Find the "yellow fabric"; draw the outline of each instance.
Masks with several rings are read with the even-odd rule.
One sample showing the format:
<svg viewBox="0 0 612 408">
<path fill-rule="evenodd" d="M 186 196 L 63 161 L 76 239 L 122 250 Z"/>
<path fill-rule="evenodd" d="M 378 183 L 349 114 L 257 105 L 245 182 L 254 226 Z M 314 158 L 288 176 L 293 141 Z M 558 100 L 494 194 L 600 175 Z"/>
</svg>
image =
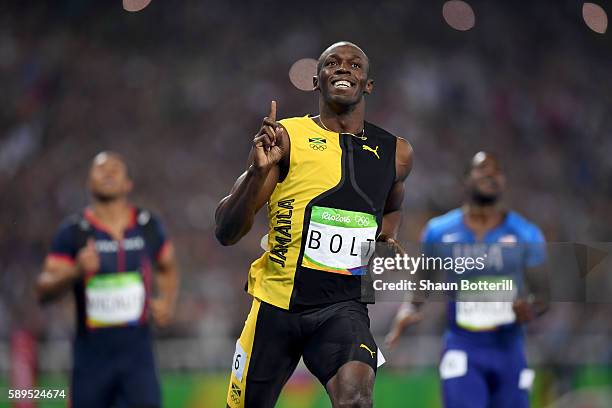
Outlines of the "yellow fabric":
<svg viewBox="0 0 612 408">
<path fill-rule="evenodd" d="M 227 403 L 230 408 L 240 408 L 244 407 L 244 398 L 246 386 L 246 380 L 253 346 L 256 324 L 261 302 L 257 299 L 253 299 L 252 306 L 239 339 L 238 342 L 242 348 L 246 353 L 246 361 L 241 381 L 237 378 L 233 370 L 232 371 L 228 388 Z"/>
<path fill-rule="evenodd" d="M 310 117 L 288 118 L 280 121 L 287 131 L 290 139 L 290 164 L 288 173 L 283 182 L 278 183 L 270 198 L 268 205 L 269 232 L 268 237 L 268 250 L 258 259 L 251 264 L 248 280 L 248 292 L 253 296 L 265 302 L 284 309 L 289 309 L 297 262 L 301 246 L 305 209 L 310 201 L 322 193 L 336 186 L 341 180 L 342 167 L 341 163 L 342 153 L 339 140 L 339 134 L 321 128 Z"/>
</svg>

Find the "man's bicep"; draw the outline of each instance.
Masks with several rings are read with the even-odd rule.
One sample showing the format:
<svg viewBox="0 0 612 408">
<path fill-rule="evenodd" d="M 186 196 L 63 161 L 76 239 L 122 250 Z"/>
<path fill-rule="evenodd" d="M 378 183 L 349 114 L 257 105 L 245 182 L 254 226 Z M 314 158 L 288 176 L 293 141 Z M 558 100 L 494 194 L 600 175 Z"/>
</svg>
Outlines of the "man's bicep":
<svg viewBox="0 0 612 408">
<path fill-rule="evenodd" d="M 407 178 L 411 171 L 413 166 L 413 149 L 410 143 L 406 140 L 400 137 L 397 137 L 396 144 L 396 181 L 403 182 Z"/>
<path fill-rule="evenodd" d="M 75 260 L 78 249 L 76 245 L 75 229 L 72 221 L 65 221 L 54 236 L 49 249 L 49 257 L 53 257 L 67 261 L 73 261 Z"/>
<path fill-rule="evenodd" d="M 526 244 L 526 266 L 530 268 L 535 268 L 545 264 L 547 258 L 547 254 L 546 241 L 543 234 L 539 228 L 534 227 L 530 232 L 530 235 L 527 243 Z"/>
<path fill-rule="evenodd" d="M 273 166 L 269 172 L 264 183 L 255 198 L 256 204 L 256 212 L 268 201 L 278 182 L 279 174 L 279 170 L 278 166 Z M 238 177 L 231 190 L 230 194 L 222 199 L 219 207 L 235 193 L 244 181 L 248 174 L 248 170 Z"/>
<path fill-rule="evenodd" d="M 176 268 L 176 257 L 174 245 L 170 241 L 166 241 L 162 249 L 163 249 L 159 254 L 157 261 L 157 264 L 160 271 L 164 271 L 172 268 Z"/>
</svg>

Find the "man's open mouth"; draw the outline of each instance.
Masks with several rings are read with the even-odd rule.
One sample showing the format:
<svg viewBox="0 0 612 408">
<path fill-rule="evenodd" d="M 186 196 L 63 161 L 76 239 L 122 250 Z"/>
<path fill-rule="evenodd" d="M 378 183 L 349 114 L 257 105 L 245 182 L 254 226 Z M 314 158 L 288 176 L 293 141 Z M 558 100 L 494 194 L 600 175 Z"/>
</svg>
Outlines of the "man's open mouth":
<svg viewBox="0 0 612 408">
<path fill-rule="evenodd" d="M 343 79 L 332 80 L 332 86 L 337 89 L 347 89 L 353 87 L 354 85 L 353 83 L 347 80 Z"/>
</svg>

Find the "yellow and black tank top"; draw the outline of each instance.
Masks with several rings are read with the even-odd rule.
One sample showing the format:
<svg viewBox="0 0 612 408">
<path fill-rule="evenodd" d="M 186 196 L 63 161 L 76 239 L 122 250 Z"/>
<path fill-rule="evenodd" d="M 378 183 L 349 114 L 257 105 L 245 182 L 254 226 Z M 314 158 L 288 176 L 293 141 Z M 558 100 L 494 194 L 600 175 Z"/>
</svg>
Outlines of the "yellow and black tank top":
<svg viewBox="0 0 612 408">
<path fill-rule="evenodd" d="M 362 254 L 364 243 L 373 242 L 381 229 L 386 200 L 395 179 L 396 137 L 374 125 L 365 122 L 365 140 L 349 134 L 340 134 L 322 129 L 309 116 L 280 120 L 288 133 L 290 141 L 290 162 L 288 172 L 284 180 L 278 183 L 268 202 L 269 231 L 267 251 L 250 266 L 247 287 L 248 293 L 265 302 L 284 309 L 293 309 L 362 298 L 362 278 L 367 276 Z"/>
</svg>

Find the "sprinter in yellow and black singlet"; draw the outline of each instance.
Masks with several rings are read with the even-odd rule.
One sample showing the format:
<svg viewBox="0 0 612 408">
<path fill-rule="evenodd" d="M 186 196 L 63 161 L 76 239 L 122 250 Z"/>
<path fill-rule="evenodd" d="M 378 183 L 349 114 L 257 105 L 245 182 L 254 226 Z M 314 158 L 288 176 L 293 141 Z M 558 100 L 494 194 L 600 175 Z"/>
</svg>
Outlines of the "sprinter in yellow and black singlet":
<svg viewBox="0 0 612 408">
<path fill-rule="evenodd" d="M 369 60 L 363 51 L 353 43 L 341 42 L 328 47 L 320 56 L 316 75 L 313 79 L 314 89 L 319 91 L 319 115 L 292 118 L 276 121 L 276 102 L 272 102 L 270 112 L 254 139 L 247 171 L 239 177 L 229 195 L 220 202 L 216 214 L 216 236 L 223 245 L 233 245 L 250 230 L 256 212 L 267 203 L 269 230 L 266 252 L 250 266 L 247 291 L 255 299 L 236 346 L 227 398 L 228 407 L 266 408 L 274 406 L 283 387 L 302 356 L 306 365 L 326 389 L 334 406 L 371 407 L 376 367 L 385 362 L 370 333 L 367 306 L 370 297 L 362 295 L 362 278 L 367 275 L 364 254 L 368 242 L 383 241 L 393 242 L 400 223 L 405 179 L 412 168 L 412 149 L 407 141 L 365 121 L 365 96 L 373 91 L 373 81 L 369 76 Z"/>
</svg>

